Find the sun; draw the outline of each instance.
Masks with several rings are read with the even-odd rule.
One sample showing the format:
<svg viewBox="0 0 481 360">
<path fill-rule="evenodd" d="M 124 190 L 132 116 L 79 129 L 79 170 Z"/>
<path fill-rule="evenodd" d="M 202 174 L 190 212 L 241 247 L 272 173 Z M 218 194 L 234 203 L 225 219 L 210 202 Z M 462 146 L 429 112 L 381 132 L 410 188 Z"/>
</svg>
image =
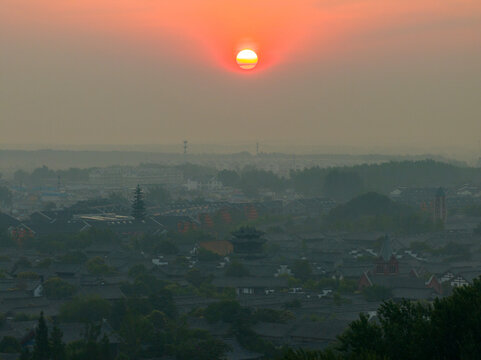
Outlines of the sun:
<svg viewBox="0 0 481 360">
<path fill-rule="evenodd" d="M 256 66 L 258 62 L 258 57 L 256 53 L 253 50 L 249 49 L 245 49 L 240 51 L 237 55 L 236 59 L 237 63 L 241 69 L 246 70 L 250 70 L 256 67 Z"/>
</svg>

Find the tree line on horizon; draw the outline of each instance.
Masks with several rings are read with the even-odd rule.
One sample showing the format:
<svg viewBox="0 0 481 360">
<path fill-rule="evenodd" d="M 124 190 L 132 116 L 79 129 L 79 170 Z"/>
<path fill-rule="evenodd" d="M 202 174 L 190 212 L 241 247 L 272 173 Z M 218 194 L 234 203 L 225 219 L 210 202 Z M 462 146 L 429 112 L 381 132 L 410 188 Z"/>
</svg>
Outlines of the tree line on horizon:
<svg viewBox="0 0 481 360">
<path fill-rule="evenodd" d="M 247 166 L 240 170 L 217 170 L 211 167 L 187 163 L 176 166 L 183 174 L 185 179 L 189 179 L 204 182 L 216 177 L 225 185 L 240 188 L 248 195 L 255 196 L 260 189 L 267 189 L 277 193 L 291 188 L 306 196 L 322 196 L 331 197 L 337 200 L 347 200 L 363 192 L 374 191 L 386 194 L 398 186 L 427 187 L 446 187 L 468 183 L 481 183 L 481 168 L 455 165 L 428 159 L 416 161 L 391 161 L 378 164 L 364 164 L 351 166 L 331 167 L 322 168 L 318 166 L 310 167 L 299 170 L 291 170 L 288 178 L 280 176 L 271 171 L 259 169 L 251 165 Z M 62 170 L 54 170 L 42 165 L 31 172 L 17 170 L 14 174 L 15 183 L 28 185 L 37 184 L 49 179 L 53 180 L 59 177 L 64 181 L 88 181 L 90 171 L 95 168 L 73 168 Z M 138 166 L 146 166 L 145 163 Z"/>
<path fill-rule="evenodd" d="M 351 166 L 321 168 L 316 166 L 299 170 L 291 170 L 288 180 L 270 171 L 261 170 L 249 167 L 239 171 L 231 170 L 223 170 L 218 173 L 218 178 L 225 186 L 239 187 L 248 194 L 260 189 L 267 189 L 277 193 L 291 188 L 304 196 L 313 197 L 325 196 L 340 201 L 347 201 L 357 195 L 371 191 L 386 194 L 399 186 L 422 187 L 447 187 L 471 183 L 481 183 L 481 168 L 464 167 L 431 160 L 423 160 L 419 161 L 392 161 L 379 164 L 367 164 Z"/>
</svg>

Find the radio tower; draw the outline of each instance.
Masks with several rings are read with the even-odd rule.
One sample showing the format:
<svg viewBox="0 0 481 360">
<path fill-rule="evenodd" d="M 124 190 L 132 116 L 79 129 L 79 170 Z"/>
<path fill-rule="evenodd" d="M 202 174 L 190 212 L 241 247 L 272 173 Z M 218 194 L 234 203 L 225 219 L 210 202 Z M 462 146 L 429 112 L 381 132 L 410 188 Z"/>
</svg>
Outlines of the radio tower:
<svg viewBox="0 0 481 360">
<path fill-rule="evenodd" d="M 256 145 L 256 155 L 259 156 L 259 142 L 257 142 Z"/>
<path fill-rule="evenodd" d="M 189 141 L 185 140 L 183 142 L 184 155 L 188 154 L 187 153 L 187 148 L 188 142 Z"/>
</svg>

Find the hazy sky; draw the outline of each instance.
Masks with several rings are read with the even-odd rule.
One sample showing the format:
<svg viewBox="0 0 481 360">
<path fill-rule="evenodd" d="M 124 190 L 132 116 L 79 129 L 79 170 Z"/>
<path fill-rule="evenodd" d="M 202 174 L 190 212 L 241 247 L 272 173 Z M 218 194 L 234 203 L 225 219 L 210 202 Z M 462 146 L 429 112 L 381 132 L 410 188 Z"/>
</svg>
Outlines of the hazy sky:
<svg viewBox="0 0 481 360">
<path fill-rule="evenodd" d="M 324 145 L 329 146 L 419 148 L 460 147 L 476 149 L 481 139 L 481 0 L 263 0 L 247 1 L 214 0 L 0 0 L 0 144 L 41 144 L 48 146 L 63 144 L 155 144 L 178 143 L 187 138 L 192 143 L 231 143 L 256 142 L 288 145 Z M 235 53 L 246 46 L 259 53 L 259 66 L 251 72 L 239 70 L 235 62 Z"/>
</svg>

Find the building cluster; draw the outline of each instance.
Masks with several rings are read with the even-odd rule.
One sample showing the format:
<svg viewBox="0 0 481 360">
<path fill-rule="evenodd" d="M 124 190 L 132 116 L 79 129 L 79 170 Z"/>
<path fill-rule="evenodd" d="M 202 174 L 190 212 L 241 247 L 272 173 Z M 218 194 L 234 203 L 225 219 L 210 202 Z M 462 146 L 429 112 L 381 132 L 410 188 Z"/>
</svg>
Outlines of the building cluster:
<svg viewBox="0 0 481 360">
<path fill-rule="evenodd" d="M 181 290 L 174 295 L 175 304 L 181 313 L 186 315 L 190 327 L 207 330 L 213 335 L 236 344 L 228 330 L 222 323 L 212 324 L 201 318 L 188 315 L 197 307 L 204 307 L 218 299 L 189 291 L 188 273 L 195 268 L 211 280 L 212 288 L 219 293 L 232 290 L 241 305 L 259 309 L 289 310 L 293 316 L 282 323 L 258 322 L 253 329 L 260 337 L 278 345 L 284 344 L 319 349 L 333 342 L 343 329 L 363 311 L 375 321 L 377 308 L 384 299 L 406 299 L 428 301 L 450 294 L 454 288 L 468 284 L 481 274 L 480 237 L 473 232 L 472 224 L 462 217 L 448 216 L 449 199 L 441 188 L 434 191 L 432 215 L 446 224 L 446 228 L 439 232 L 413 236 L 394 236 L 383 233 L 311 232 L 302 227 L 309 215 L 325 213 L 334 203 L 326 199 L 299 199 L 287 202 L 275 201 L 236 203 L 198 201 L 154 209 L 141 219 L 134 218 L 124 208 L 105 203 L 71 207 L 65 210 L 36 211 L 21 220 L 2 212 L 0 216 L 0 227 L 7 230 L 18 246 L 14 249 L 5 248 L 0 257 L 0 313 L 5 314 L 6 321 L 0 328 L 0 337 L 13 336 L 25 345 L 32 341 L 35 323 L 32 319 L 42 311 L 50 318 L 58 318 L 63 304 L 73 297 L 94 295 L 113 303 L 126 297 L 121 285 L 135 281 L 129 271 L 134 265 L 142 265 L 157 278 L 174 284 Z M 22 247 L 31 239 L 60 238 L 88 232 L 93 229 L 104 230 L 115 235 L 120 242 L 94 243 L 80 250 L 84 261 L 65 260 L 68 249 L 54 253 L 42 252 Z M 175 243 L 178 252 L 171 254 L 150 252 L 126 246 L 133 237 L 148 236 L 179 239 L 190 234 L 194 230 L 211 236 Z M 54 299 L 46 295 L 45 284 L 52 279 L 61 279 L 75 288 L 75 293 L 64 299 Z M 59 325 L 70 340 L 82 337 L 82 324 L 66 324 Z M 254 359 L 256 355 L 246 351 L 237 345 L 228 357 L 234 359 Z M 95 274 L 89 266 L 89 260 L 99 258 L 108 267 L 108 272 Z M 122 341 L 106 321 L 101 330 L 109 335 L 114 345 Z M 237 276 L 230 276 L 228 270 L 233 263 L 240 264 L 245 271 Z M 207 259 L 202 256 L 203 251 L 217 255 Z M 459 248 L 466 249 L 462 254 L 455 251 Z"/>
<path fill-rule="evenodd" d="M 141 166 L 98 169 L 90 172 L 87 182 L 47 184 L 38 189 L 14 188 L 14 211 L 0 212 L 0 229 L 5 230 L 12 242 L 2 247 L 0 254 L 0 313 L 6 317 L 0 324 L 0 339 L 9 335 L 25 346 L 32 345 L 37 317 L 41 311 L 51 319 L 59 319 L 64 304 L 76 297 L 96 296 L 115 305 L 127 297 L 122 288 L 135 282 L 131 269 L 141 264 L 155 278 L 172 284 L 175 305 L 191 328 L 206 330 L 233 346 L 227 358 L 242 360 L 261 358 L 260 354 L 250 352 L 238 344 L 223 322 L 213 324 L 195 315 L 197 309 L 219 301 L 218 294 L 231 293 L 241 305 L 255 309 L 287 310 L 291 316 L 282 322 L 260 321 L 253 325 L 253 332 L 276 345 L 321 349 L 332 343 L 351 321 L 357 319 L 360 312 L 368 314 L 371 321 L 376 321 L 378 307 L 384 299 L 430 301 L 449 295 L 456 287 L 465 286 L 481 275 L 481 235 L 477 232 L 481 217 L 463 214 L 459 210 L 480 203 L 481 189 L 470 185 L 454 188 L 395 188 L 389 197 L 396 202 L 410 205 L 428 214 L 428 218 L 442 225 L 437 231 L 415 235 L 407 235 L 339 230 L 319 231 L 318 220 L 337 205 L 335 201 L 321 197 L 304 198 L 296 194 L 279 198 L 268 196 L 248 200 L 239 190 L 225 187 L 214 177 L 203 182 L 190 180 L 175 168 Z M 193 193 L 189 197 L 163 203 L 148 203 L 143 211 L 131 212 L 132 188 L 138 184 L 147 190 L 160 184 L 172 191 Z M 115 241 L 95 240 L 76 249 L 57 247 L 53 250 L 29 246 L 44 241 L 61 242 L 67 239 L 89 237 L 95 230 L 110 235 Z M 59 326 L 68 342 L 78 340 L 83 336 L 84 324 L 63 322 Z M 194 290 L 190 277 L 194 268 L 208 280 L 211 294 Z M 60 298 L 48 293 L 53 279 L 69 285 L 72 292 Z M 117 346 L 123 341 L 107 321 L 102 321 L 100 330 L 109 337 L 113 347 Z M 166 240 L 176 251 L 163 251 L 159 245 Z M 114 190 L 130 200 L 122 202 L 111 195 Z M 143 248 L 140 241 L 145 238 L 152 239 L 150 248 Z M 38 204 L 55 201 L 56 207 L 46 208 Z M 105 271 L 98 271 L 91 265 L 99 262 Z"/>
</svg>

